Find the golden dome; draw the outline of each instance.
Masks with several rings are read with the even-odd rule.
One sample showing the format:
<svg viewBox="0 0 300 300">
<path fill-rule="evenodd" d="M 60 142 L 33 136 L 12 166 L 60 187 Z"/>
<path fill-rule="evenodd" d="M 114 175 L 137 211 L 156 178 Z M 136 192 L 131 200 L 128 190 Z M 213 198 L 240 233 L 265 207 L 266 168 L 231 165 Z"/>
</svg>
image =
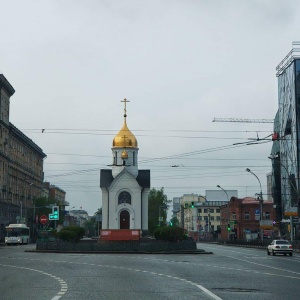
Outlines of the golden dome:
<svg viewBox="0 0 300 300">
<path fill-rule="evenodd" d="M 122 128 L 119 132 L 114 138 L 113 141 L 113 147 L 121 147 L 128 148 L 132 147 L 137 148 L 138 146 L 137 140 L 135 136 L 133 134 L 128 128 L 126 123 L 126 119 L 125 118 L 124 123 Z"/>
<path fill-rule="evenodd" d="M 121 158 L 124 159 L 128 159 L 128 154 L 126 150 L 125 149 L 122 151 Z"/>
</svg>

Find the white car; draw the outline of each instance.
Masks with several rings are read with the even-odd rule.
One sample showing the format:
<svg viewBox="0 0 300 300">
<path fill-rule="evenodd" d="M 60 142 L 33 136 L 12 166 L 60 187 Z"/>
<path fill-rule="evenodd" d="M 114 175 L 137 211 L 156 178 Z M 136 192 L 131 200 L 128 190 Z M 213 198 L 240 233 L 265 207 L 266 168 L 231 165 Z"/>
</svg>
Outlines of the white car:
<svg viewBox="0 0 300 300">
<path fill-rule="evenodd" d="M 285 240 L 273 240 L 271 244 L 267 246 L 267 253 L 269 256 L 272 252 L 272 255 L 276 255 L 277 253 L 284 254 L 284 255 L 289 254 L 291 257 L 293 253 L 293 248 L 289 241 Z"/>
</svg>

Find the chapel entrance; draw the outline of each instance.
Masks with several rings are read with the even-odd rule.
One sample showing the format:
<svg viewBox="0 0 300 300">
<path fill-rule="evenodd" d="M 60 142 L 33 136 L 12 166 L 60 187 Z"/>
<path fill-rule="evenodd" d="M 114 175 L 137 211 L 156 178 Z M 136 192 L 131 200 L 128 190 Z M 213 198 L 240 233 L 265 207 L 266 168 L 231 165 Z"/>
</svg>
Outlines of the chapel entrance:
<svg viewBox="0 0 300 300">
<path fill-rule="evenodd" d="M 130 223 L 130 215 L 128 211 L 126 210 L 124 210 L 120 212 L 120 229 L 129 229 Z"/>
</svg>

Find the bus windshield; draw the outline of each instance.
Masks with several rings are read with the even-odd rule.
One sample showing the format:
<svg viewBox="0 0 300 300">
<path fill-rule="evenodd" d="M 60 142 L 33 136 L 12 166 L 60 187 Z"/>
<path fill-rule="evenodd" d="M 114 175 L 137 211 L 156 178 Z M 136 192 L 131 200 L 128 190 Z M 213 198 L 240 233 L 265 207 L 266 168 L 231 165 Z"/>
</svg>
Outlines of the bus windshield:
<svg viewBox="0 0 300 300">
<path fill-rule="evenodd" d="M 14 237 L 25 236 L 29 236 L 29 228 L 6 228 L 6 236 L 9 237 Z"/>
</svg>

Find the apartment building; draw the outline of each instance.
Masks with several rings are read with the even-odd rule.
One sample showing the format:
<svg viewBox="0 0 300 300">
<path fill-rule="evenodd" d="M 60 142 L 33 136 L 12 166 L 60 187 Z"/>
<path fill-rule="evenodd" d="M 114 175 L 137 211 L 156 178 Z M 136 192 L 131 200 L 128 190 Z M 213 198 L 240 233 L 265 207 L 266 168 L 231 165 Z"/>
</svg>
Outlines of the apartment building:
<svg viewBox="0 0 300 300">
<path fill-rule="evenodd" d="M 175 197 L 173 200 L 173 204 L 176 209 L 173 210 L 173 215 L 177 217 L 180 226 L 186 229 L 189 235 L 198 238 L 198 235 L 209 237 L 210 235 L 217 234 L 216 232 L 221 230 L 220 229 L 221 224 L 220 219 L 220 207 L 223 205 L 228 203 L 224 197 L 226 198 L 225 193 L 223 196 L 224 201 L 212 201 L 214 200 L 207 201 L 206 197 L 201 195 L 195 194 L 185 194 L 180 197 Z M 215 191 L 215 194 L 218 195 L 218 191 Z M 212 199 L 217 196 L 215 196 L 209 198 Z M 209 195 L 213 195 L 210 192 Z M 179 206 L 178 201 L 180 204 Z"/>
<path fill-rule="evenodd" d="M 10 223 L 26 222 L 26 216 L 29 209 L 32 209 L 33 203 L 33 198 L 41 194 L 43 187 L 43 161 L 46 156 L 43 150 L 9 121 L 10 105 L 10 99 L 16 91 L 2 73 L 0 75 L 0 234 L 2 234 L 6 225 Z"/>
</svg>

